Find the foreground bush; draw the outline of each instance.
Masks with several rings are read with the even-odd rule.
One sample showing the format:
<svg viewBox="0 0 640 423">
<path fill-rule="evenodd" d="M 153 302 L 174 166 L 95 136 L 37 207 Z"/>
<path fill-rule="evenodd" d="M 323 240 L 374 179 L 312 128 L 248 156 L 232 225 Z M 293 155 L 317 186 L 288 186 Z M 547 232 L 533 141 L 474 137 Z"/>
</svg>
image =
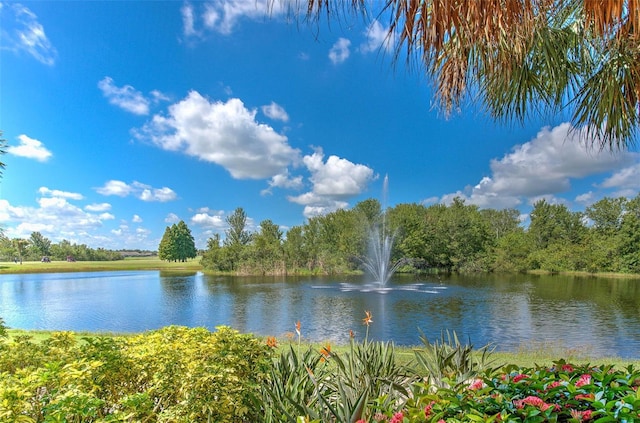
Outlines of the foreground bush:
<svg viewBox="0 0 640 423">
<path fill-rule="evenodd" d="M 90 337 L 79 340 L 72 333 L 58 332 L 39 344 L 26 335 L 10 341 L 0 318 L 0 422 L 177 422 L 406 423 L 510 422 L 517 423 L 566 422 L 640 422 L 640 372 L 631 366 L 620 370 L 609 366 L 572 365 L 560 360 L 551 367 L 519 368 L 515 366 L 491 367 L 490 351 L 461 344 L 454 333 L 432 343 L 423 337 L 424 346 L 416 349 L 416 360 L 408 366 L 399 365 L 392 343 L 350 340 L 349 346 L 336 354 L 328 344 L 319 350 L 301 345 L 301 324 L 296 325 L 297 339 L 277 354 L 275 338 L 263 340 L 220 326 L 215 333 L 202 328 L 171 327 L 131 337 Z M 367 311 L 364 323 L 368 326 L 374 321 Z"/>
<path fill-rule="evenodd" d="M 574 366 L 559 360 L 552 368 L 540 367 L 524 369 L 508 366 L 496 371 L 489 371 L 480 377 L 430 393 L 429 385 L 415 384 L 415 395 L 404 411 L 407 418 L 403 421 L 420 422 L 525 422 L 529 423 L 546 422 L 612 422 L 631 423 L 640 421 L 640 394 L 637 389 L 640 384 L 640 372 L 631 367 L 620 370 L 608 366 Z"/>
<path fill-rule="evenodd" d="M 12 342 L 0 340 L 0 422 L 14 422 L 250 422 L 259 420 L 251 401 L 259 392 L 262 380 L 266 373 L 270 350 L 252 335 L 243 335 L 226 327 L 219 327 L 215 333 L 201 328 L 192 329 L 174 326 L 132 337 L 90 337 L 79 343 L 72 333 L 55 333 L 43 343 L 34 343 L 27 337 L 20 337 Z"/>
</svg>

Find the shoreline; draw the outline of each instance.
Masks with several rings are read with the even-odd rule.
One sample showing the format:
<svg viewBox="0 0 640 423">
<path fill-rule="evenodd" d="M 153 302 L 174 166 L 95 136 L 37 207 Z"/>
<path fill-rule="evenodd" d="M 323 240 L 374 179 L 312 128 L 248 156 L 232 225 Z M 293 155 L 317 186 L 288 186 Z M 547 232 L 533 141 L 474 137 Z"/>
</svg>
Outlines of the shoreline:
<svg viewBox="0 0 640 423">
<path fill-rule="evenodd" d="M 200 271 L 207 274 L 231 276 L 241 276 L 223 272 L 211 272 L 204 269 L 200 262 L 200 257 L 182 262 L 167 262 L 155 257 L 150 258 L 128 257 L 122 260 L 112 261 L 79 261 L 75 262 L 55 261 L 45 263 L 37 261 L 25 261 L 21 264 L 10 261 L 0 262 L 0 275 L 7 274 L 52 273 L 104 271 L 124 271 L 147 270 L 170 271 Z M 573 276 L 583 278 L 595 278 L 640 280 L 640 274 L 612 273 L 605 272 L 599 273 L 592 273 L 580 271 L 552 272 L 537 270 L 529 270 L 525 274 L 538 275 L 556 275 Z M 243 275 L 242 276 L 264 276 L 263 275 Z"/>
</svg>

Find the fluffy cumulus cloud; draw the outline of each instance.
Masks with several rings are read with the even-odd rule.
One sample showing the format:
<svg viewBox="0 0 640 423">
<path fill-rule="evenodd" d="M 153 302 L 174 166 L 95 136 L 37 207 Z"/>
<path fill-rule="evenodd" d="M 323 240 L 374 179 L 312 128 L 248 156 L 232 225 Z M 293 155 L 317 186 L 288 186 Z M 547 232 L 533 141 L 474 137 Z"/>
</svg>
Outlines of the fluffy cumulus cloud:
<svg viewBox="0 0 640 423">
<path fill-rule="evenodd" d="M 304 216 L 310 217 L 331 212 L 341 208 L 345 208 L 348 204 L 347 200 L 356 196 L 363 192 L 375 176 L 372 169 L 362 164 L 355 164 L 345 159 L 333 155 L 324 160 L 324 155 L 321 150 L 317 150 L 313 154 L 305 156 L 303 162 L 311 174 L 310 179 L 313 186 L 312 190 L 297 196 L 290 196 L 289 200 L 295 203 L 304 205 Z"/>
<path fill-rule="evenodd" d="M 5 200 L 0 200 L 0 223 L 5 229 L 5 234 L 10 238 L 28 238 L 32 232 L 39 232 L 56 242 L 66 239 L 73 242 L 95 245 L 94 233 L 103 226 L 105 221 L 115 219 L 112 214 L 104 212 L 93 212 L 87 208 L 83 209 L 72 202 L 82 199 L 82 195 L 56 190 L 52 190 L 45 187 L 39 189 L 41 197 L 37 199 L 37 207 L 14 206 Z M 101 246 L 109 247 L 105 244 L 97 244 Z"/>
<path fill-rule="evenodd" d="M 166 202 L 175 200 L 177 198 L 177 194 L 171 189 L 167 187 L 159 188 L 154 188 L 148 185 L 135 181 L 130 184 L 117 180 L 110 180 L 105 183 L 105 185 L 96 189 L 97 193 L 107 196 L 113 196 L 126 197 L 131 195 L 141 200 L 149 202 Z"/>
<path fill-rule="evenodd" d="M 108 99 L 109 103 L 119 107 L 129 112 L 139 115 L 145 115 L 149 114 L 150 100 L 146 98 L 143 94 L 131 86 L 127 85 L 120 87 L 116 86 L 112 78 L 106 77 L 98 82 L 98 87 L 102 92 L 104 96 Z M 160 92 L 156 92 L 156 96 L 158 96 Z"/>
<path fill-rule="evenodd" d="M 18 136 L 19 144 L 16 146 L 8 146 L 6 150 L 9 154 L 36 160 L 42 162 L 46 162 L 52 155 L 51 151 L 48 150 L 41 141 L 31 138 L 23 134 Z"/>
<path fill-rule="evenodd" d="M 225 219 L 223 211 L 212 210 L 206 207 L 196 211 L 196 212 L 191 218 L 191 222 L 196 225 L 206 228 L 216 230 L 223 230 L 228 226 Z"/>
<path fill-rule="evenodd" d="M 394 35 L 389 35 L 389 29 L 383 27 L 378 20 L 374 20 L 368 27 L 364 34 L 366 40 L 360 47 L 360 51 L 364 53 L 377 51 L 381 49 L 389 51 L 394 47 L 396 39 Z"/>
<path fill-rule="evenodd" d="M 241 100 L 233 98 L 225 102 L 210 101 L 195 91 L 191 91 L 185 99 L 169 107 L 166 115 L 155 115 L 142 129 L 134 131 L 134 135 L 140 139 L 145 139 L 166 150 L 181 151 L 188 155 L 217 164 L 225 168 L 235 179 L 266 179 L 284 172 L 289 165 L 298 161 L 300 152 L 289 145 L 287 137 L 278 133 L 271 127 L 256 121 L 256 110 L 247 109 Z"/>
<path fill-rule="evenodd" d="M 272 188 L 280 188 L 296 190 L 303 188 L 304 184 L 302 176 L 291 176 L 287 169 L 281 174 L 274 175 L 268 183 L 269 187 L 261 192 L 262 195 L 268 195 L 272 194 Z"/>
<path fill-rule="evenodd" d="M 37 17 L 31 10 L 19 3 L 6 3 L 0 9 L 0 49 L 26 53 L 42 63 L 50 66 L 54 65 L 57 57 L 57 51 L 48 38 L 43 27 L 39 22 Z"/>
<path fill-rule="evenodd" d="M 332 63 L 336 65 L 345 62 L 349 58 L 350 54 L 350 49 L 351 41 L 345 38 L 340 37 L 334 44 L 331 48 L 329 52 L 328 56 Z"/>
<path fill-rule="evenodd" d="M 270 103 L 272 104 L 266 105 L 261 107 L 262 112 L 268 117 L 274 120 L 279 120 L 284 122 L 288 122 L 289 117 L 285 109 L 281 106 L 274 102 Z"/>
<path fill-rule="evenodd" d="M 444 196 L 441 201 L 448 202 L 458 195 L 470 203 L 485 207 L 498 208 L 515 207 L 526 201 L 530 203 L 539 198 L 544 198 L 570 190 L 571 180 L 611 172 L 638 161 L 638 154 L 627 152 L 614 154 L 589 150 L 581 141 L 582 134 L 576 132 L 567 122 L 552 128 L 543 128 L 533 140 L 516 147 L 502 158 L 492 160 L 490 164 L 492 176 L 485 177 L 476 185 L 463 192 L 452 193 Z M 632 169 L 637 168 L 638 164 L 619 172 L 604 183 L 610 185 L 622 186 L 622 181 L 627 179 L 624 175 L 615 180 L 616 175 L 621 175 L 626 172 L 633 173 Z"/>
</svg>

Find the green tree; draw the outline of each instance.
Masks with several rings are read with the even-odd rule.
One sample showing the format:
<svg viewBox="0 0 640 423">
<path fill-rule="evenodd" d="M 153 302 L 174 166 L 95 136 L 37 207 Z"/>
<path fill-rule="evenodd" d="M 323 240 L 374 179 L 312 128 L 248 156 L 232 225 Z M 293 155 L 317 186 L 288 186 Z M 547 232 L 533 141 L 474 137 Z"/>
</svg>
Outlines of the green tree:
<svg viewBox="0 0 640 423">
<path fill-rule="evenodd" d="M 29 245 L 29 241 L 25 239 L 19 239 L 17 238 L 12 240 L 12 244 L 17 257 L 16 257 L 19 261 L 21 265 L 27 251 L 27 249 Z"/>
<path fill-rule="evenodd" d="M 606 197 L 586 208 L 585 215 L 593 222 L 593 226 L 596 231 L 611 234 L 618 231 L 621 225 L 627 199 L 623 197 L 621 197 L 614 199 Z"/>
<path fill-rule="evenodd" d="M 226 252 L 226 258 L 228 261 L 228 268 L 231 270 L 237 270 L 239 264 L 243 254 L 247 246 L 251 240 L 251 234 L 247 229 L 247 215 L 243 208 L 239 207 L 234 210 L 234 212 L 225 219 L 229 227 L 225 232 L 225 238 L 223 242 Z"/>
<path fill-rule="evenodd" d="M 551 244 L 555 243 L 578 244 L 586 233 L 586 228 L 583 222 L 583 214 L 579 212 L 571 212 L 565 205 L 559 204 L 550 204 L 544 199 L 535 203 L 532 211 L 530 214 L 530 223 L 528 231 L 533 238 L 535 244 L 538 249 L 543 249 Z"/>
<path fill-rule="evenodd" d="M 176 251 L 175 239 L 172 228 L 176 225 L 175 224 L 171 226 L 167 226 L 164 233 L 158 248 L 158 256 L 160 260 L 175 261 Z"/>
<path fill-rule="evenodd" d="M 278 225 L 267 219 L 261 222 L 259 226 L 260 230 L 253 236 L 252 245 L 253 252 L 252 257 L 255 261 L 258 272 L 262 274 L 282 274 L 286 273 L 282 243 L 282 238 L 283 234 Z"/>
<path fill-rule="evenodd" d="M 195 258 L 197 255 L 197 251 L 194 240 L 190 230 L 184 221 L 181 221 L 166 228 L 158 248 L 158 255 L 161 260 L 176 261 L 181 261 L 183 262 L 190 258 Z"/>
<path fill-rule="evenodd" d="M 585 139 L 603 148 L 626 148 L 636 138 L 640 117 L 640 16 L 636 0 L 507 0 L 477 1 L 455 0 L 386 0 L 382 2 L 350 1 L 348 8 L 342 0 L 324 1 L 307 0 L 305 10 L 308 19 L 315 21 L 325 12 L 331 18 L 350 11 L 360 13 L 366 18 L 389 18 L 388 40 L 395 43 L 395 59 L 399 58 L 406 51 L 409 63 L 414 61 L 434 83 L 436 102 L 447 114 L 459 109 L 466 100 L 477 100 L 497 120 L 525 121 L 530 114 L 570 112 L 573 126 L 584 130 Z M 298 3 L 294 1 L 290 7 L 295 8 Z"/>
<path fill-rule="evenodd" d="M 639 194 L 627 203 L 626 211 L 623 216 L 621 226 L 617 238 L 619 267 L 619 271 L 638 273 L 640 272 L 640 194 Z"/>
<path fill-rule="evenodd" d="M 220 235 L 216 233 L 212 237 L 207 240 L 207 248 L 202 255 L 201 262 L 202 266 L 206 269 L 215 270 L 229 270 L 224 267 L 225 262 L 223 256 L 224 252 L 221 246 Z"/>
<path fill-rule="evenodd" d="M 34 252 L 36 256 L 49 256 L 51 252 L 51 241 L 47 238 L 43 236 L 40 232 L 33 232 L 29 238 L 31 248 Z"/>
<path fill-rule="evenodd" d="M 283 242 L 283 248 L 287 270 L 290 271 L 297 271 L 305 267 L 307 263 L 307 257 L 308 257 L 304 240 L 303 231 L 303 226 L 294 226 L 287 231 L 286 236 Z"/>
</svg>

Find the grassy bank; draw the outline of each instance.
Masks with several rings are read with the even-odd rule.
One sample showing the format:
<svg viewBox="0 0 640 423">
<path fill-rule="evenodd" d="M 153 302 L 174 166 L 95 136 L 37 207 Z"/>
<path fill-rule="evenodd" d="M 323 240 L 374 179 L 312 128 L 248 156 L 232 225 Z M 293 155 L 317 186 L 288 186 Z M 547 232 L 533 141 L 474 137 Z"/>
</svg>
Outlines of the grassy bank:
<svg viewBox="0 0 640 423">
<path fill-rule="evenodd" d="M 0 262 L 0 274 L 31 273 L 83 272 L 84 271 L 109 271 L 132 270 L 155 270 L 178 271 L 201 271 L 202 267 L 200 263 L 200 258 L 191 259 L 185 262 L 169 262 L 161 260 L 156 257 L 133 257 L 115 261 L 78 261 L 74 262 L 60 261 L 54 261 L 46 263 L 38 261 L 26 261 L 21 264 L 12 262 Z"/>
</svg>

